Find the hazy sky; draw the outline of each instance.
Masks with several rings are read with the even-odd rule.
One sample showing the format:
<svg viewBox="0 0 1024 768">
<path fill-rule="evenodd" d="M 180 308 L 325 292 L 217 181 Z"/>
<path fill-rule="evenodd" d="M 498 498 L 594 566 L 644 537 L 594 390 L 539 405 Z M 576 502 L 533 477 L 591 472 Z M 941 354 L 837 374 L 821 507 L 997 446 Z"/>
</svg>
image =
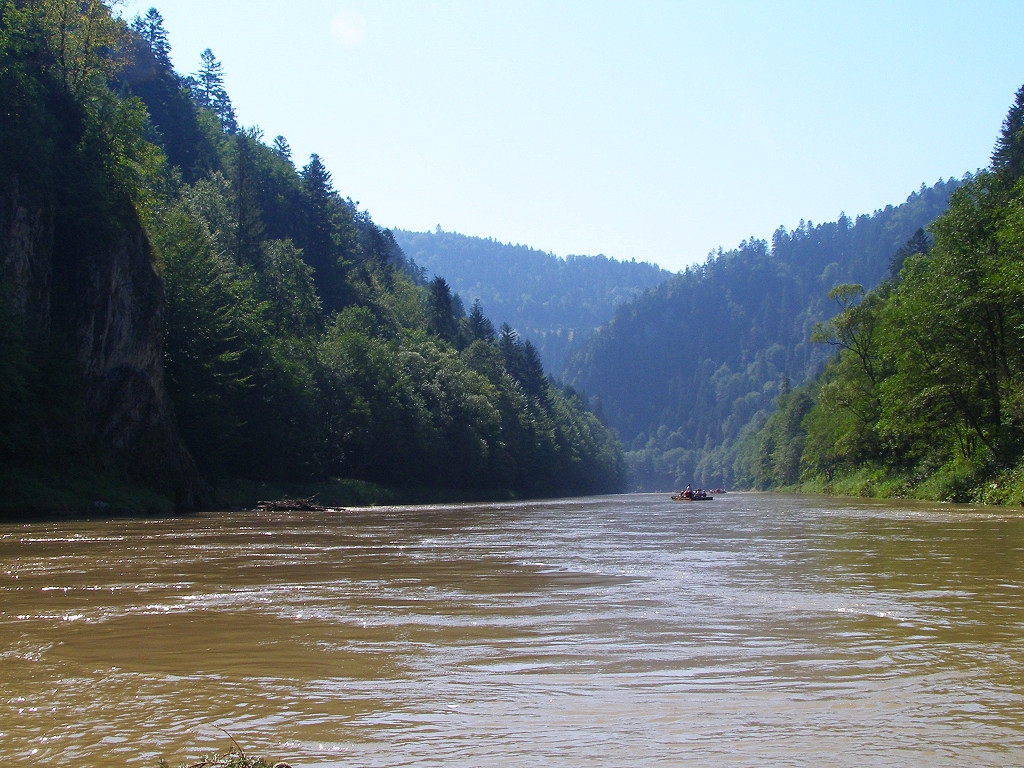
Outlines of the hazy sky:
<svg viewBox="0 0 1024 768">
<path fill-rule="evenodd" d="M 986 166 L 1003 118 L 1024 78 L 1024 0 L 821 1 L 687 0 L 294 0 L 159 0 L 176 68 L 182 75 L 198 70 L 200 52 L 209 46 L 224 66 L 225 82 L 241 124 L 288 138 L 298 167 L 318 152 L 332 172 L 337 190 L 356 201 L 382 226 L 419 230 L 441 228 L 525 245 L 559 254 L 598 254 L 654 262 L 674 271 L 751 236 L 768 238 L 780 224 L 792 230 L 802 218 L 820 222 L 900 203 L 916 188 Z M 155 4 L 125 0 L 118 11 L 129 18 Z"/>
</svg>

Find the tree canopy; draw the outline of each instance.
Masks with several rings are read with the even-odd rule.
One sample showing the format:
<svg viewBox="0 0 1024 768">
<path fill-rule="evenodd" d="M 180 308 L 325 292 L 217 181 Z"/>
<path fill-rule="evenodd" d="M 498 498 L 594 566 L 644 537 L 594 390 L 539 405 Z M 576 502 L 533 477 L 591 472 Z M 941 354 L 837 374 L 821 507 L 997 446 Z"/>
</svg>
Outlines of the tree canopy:
<svg viewBox="0 0 1024 768">
<path fill-rule="evenodd" d="M 894 276 L 856 301 L 845 301 L 839 315 L 821 327 L 816 339 L 831 343 L 839 352 L 805 394 L 807 407 L 783 426 L 775 415 L 755 438 L 754 460 L 748 470 L 751 484 L 767 488 L 803 482 L 873 493 L 919 494 L 940 499 L 1022 502 L 1024 493 L 1019 481 L 1024 449 L 1024 200 L 1020 161 L 1024 137 L 1024 87 L 1020 88 L 1004 122 L 990 167 L 965 183 L 952 196 L 948 210 L 931 224 L 928 239 L 919 232 L 896 254 Z M 782 479 L 763 472 L 783 443 L 798 457 L 792 474 Z M 768 432 L 785 436 L 771 442 Z"/>
<path fill-rule="evenodd" d="M 874 287 L 889 273 L 896 250 L 943 211 L 959 180 L 941 181 L 914 193 L 901 206 L 887 206 L 870 214 L 819 224 L 802 221 L 792 232 L 780 227 L 769 242 L 752 237 L 731 251 L 718 250 L 704 264 L 687 270 L 620 307 L 611 322 L 599 329 L 570 363 L 566 381 L 592 397 L 592 404 L 618 431 L 624 443 L 634 483 L 645 489 L 679 488 L 690 482 L 709 487 L 732 485 L 743 477 L 735 468 L 742 436 L 771 413 L 786 381 L 799 386 L 822 370 L 830 351 L 810 339 L 816 327 L 842 309 L 833 299 L 850 302 L 860 289 L 836 287 L 844 284 Z"/>
<path fill-rule="evenodd" d="M 669 278 L 672 274 L 652 264 L 633 261 L 620 261 L 601 255 L 560 257 L 525 246 L 506 244 L 492 240 L 438 230 L 431 232 L 395 231 L 395 238 L 424 280 L 427 274 L 442 275 L 456 294 L 485 305 L 498 324 L 507 322 L 532 343 L 548 369 L 561 378 L 568 356 L 596 328 L 611 318 L 616 307 Z"/>
<path fill-rule="evenodd" d="M 491 493 L 560 495 L 616 490 L 623 484 L 622 448 L 572 391 L 563 391 L 547 378 L 531 345 L 502 348 L 479 304 L 468 319 L 459 300 L 441 277 L 425 286 L 391 235 L 335 188 L 331 175 L 318 154 L 296 169 L 287 140 L 278 135 L 268 147 L 260 130 L 239 125 L 224 85 L 224 65 L 206 48 L 192 76 L 181 76 L 171 68 L 167 33 L 155 8 L 128 24 L 115 19 L 103 2 L 0 0 L 0 162 L 0 194 L 16 183 L 52 206 L 56 217 L 127 232 L 141 227 L 160 279 L 146 301 L 160 306 L 164 381 L 176 415 L 177 431 L 204 476 L 303 481 L 340 477 Z M 61 358 L 42 330 L 26 327 L 22 308 L 0 298 L 0 346 L 9 362 L 0 378 L 0 392 L 24 404 L 19 417 L 0 427 L 0 460 L 12 460 L 32 432 L 53 434 L 48 457 L 57 462 L 71 450 L 55 427 L 62 409 L 41 377 Z M 53 239 L 68 261 L 87 269 L 80 238 L 64 238 L 58 226 Z M 107 458 L 131 471 L 131 459 L 112 451 Z"/>
</svg>

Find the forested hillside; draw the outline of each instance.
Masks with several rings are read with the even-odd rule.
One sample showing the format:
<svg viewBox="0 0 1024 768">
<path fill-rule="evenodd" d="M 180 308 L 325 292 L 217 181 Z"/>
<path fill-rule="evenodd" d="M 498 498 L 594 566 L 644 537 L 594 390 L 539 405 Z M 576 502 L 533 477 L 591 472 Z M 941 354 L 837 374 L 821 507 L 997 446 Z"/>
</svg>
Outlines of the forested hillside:
<svg viewBox="0 0 1024 768">
<path fill-rule="evenodd" d="M 816 337 L 825 348 L 838 351 L 820 378 L 782 398 L 779 410 L 758 433 L 749 435 L 739 468 L 748 484 L 762 488 L 792 486 L 802 481 L 812 488 L 868 495 L 913 495 L 944 500 L 1024 503 L 1024 105 L 1024 86 L 1020 88 L 1004 123 L 989 167 L 955 192 L 948 210 L 929 227 L 930 237 L 918 237 L 900 253 L 892 277 L 873 290 L 867 285 L 840 285 L 832 291 L 843 312 L 817 328 Z"/>
<path fill-rule="evenodd" d="M 801 223 L 795 230 L 777 229 L 771 243 L 753 238 L 733 250 L 712 254 L 704 265 L 691 268 L 620 308 L 570 365 L 566 380 L 591 397 L 624 441 L 634 484 L 650 490 L 678 487 L 691 482 L 707 487 L 733 484 L 736 444 L 746 426 L 771 409 L 780 393 L 818 373 L 830 350 L 810 340 L 814 326 L 840 310 L 827 295 L 836 284 L 854 282 L 873 287 L 890 271 L 894 254 L 920 229 L 945 210 L 950 195 L 960 181 L 941 181 L 911 194 L 904 204 L 824 224 Z"/>
<path fill-rule="evenodd" d="M 499 336 L 481 311 L 464 317 L 445 280 L 417 282 L 393 237 L 335 188 L 329 171 L 315 154 L 297 168 L 286 139 L 241 126 L 223 85 L 222 65 L 208 48 L 191 76 L 172 69 L 167 31 L 157 10 L 125 25 L 100 0 L 0 0 L 0 353 L 5 363 L 0 371 L 0 472 L 7 490 L 0 511 L 76 509 L 89 497 L 106 509 L 113 501 L 98 489 L 132 486 L 151 492 L 154 509 L 171 499 L 180 508 L 212 503 L 209 480 L 226 477 L 297 482 L 344 478 L 487 493 L 554 494 L 616 490 L 622 482 L 621 450 L 613 437 L 573 394 L 549 382 L 534 351 L 509 327 Z"/>
<path fill-rule="evenodd" d="M 425 278 L 441 275 L 464 301 L 471 304 L 478 301 L 485 312 L 499 324 L 507 323 L 536 346 L 546 367 L 557 374 L 562 372 L 570 350 L 578 345 L 596 328 L 610 319 L 616 307 L 668 278 L 672 274 L 652 264 L 633 261 L 623 262 L 603 256 L 569 256 L 563 259 L 551 254 L 521 245 L 504 244 L 497 241 L 442 231 L 420 233 L 394 229 L 394 236 L 406 255 Z"/>
</svg>

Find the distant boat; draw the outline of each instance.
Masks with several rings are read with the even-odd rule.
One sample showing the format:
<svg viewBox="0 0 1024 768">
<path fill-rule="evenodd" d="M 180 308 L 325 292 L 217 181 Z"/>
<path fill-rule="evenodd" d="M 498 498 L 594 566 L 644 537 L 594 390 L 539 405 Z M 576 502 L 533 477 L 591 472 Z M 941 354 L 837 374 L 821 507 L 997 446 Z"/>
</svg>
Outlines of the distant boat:
<svg viewBox="0 0 1024 768">
<path fill-rule="evenodd" d="M 687 497 L 681 494 L 675 494 L 671 496 L 671 500 L 676 501 L 688 502 L 695 501 L 709 501 L 714 499 L 714 496 L 691 497 Z"/>
</svg>

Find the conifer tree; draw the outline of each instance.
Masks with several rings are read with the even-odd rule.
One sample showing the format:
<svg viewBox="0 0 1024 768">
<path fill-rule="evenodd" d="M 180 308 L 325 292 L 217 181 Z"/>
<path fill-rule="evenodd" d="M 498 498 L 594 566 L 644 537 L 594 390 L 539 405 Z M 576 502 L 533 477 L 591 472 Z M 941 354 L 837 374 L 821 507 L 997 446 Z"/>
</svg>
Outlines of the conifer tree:
<svg viewBox="0 0 1024 768">
<path fill-rule="evenodd" d="M 142 39 L 148 43 L 154 57 L 158 63 L 168 70 L 172 68 L 170 57 L 170 47 L 162 16 L 156 8 L 151 7 L 145 16 L 137 16 L 132 23 L 132 28 Z"/>
<path fill-rule="evenodd" d="M 310 155 L 310 161 L 300 172 L 302 203 L 302 227 L 296 234 L 296 242 L 303 250 L 305 260 L 314 269 L 314 280 L 326 311 L 335 311 L 343 305 L 345 292 L 341 249 L 339 243 L 339 218 L 343 206 L 333 185 L 332 177 L 318 154 Z"/>
<path fill-rule="evenodd" d="M 194 98 L 200 106 L 212 110 L 220 119 L 225 130 L 229 133 L 235 133 L 238 127 L 234 111 L 229 97 L 224 87 L 222 63 L 217 60 L 211 49 L 207 48 L 201 54 L 201 68 L 190 81 Z"/>
<path fill-rule="evenodd" d="M 292 150 L 285 136 L 279 135 L 274 138 L 273 147 L 274 152 L 279 156 L 291 162 L 292 158 Z"/>
<path fill-rule="evenodd" d="M 311 154 L 309 163 L 301 170 L 301 183 L 306 209 L 306 238 L 304 246 L 316 269 L 326 265 L 331 244 L 330 208 L 336 196 L 331 175 L 317 154 Z"/>
<path fill-rule="evenodd" d="M 506 371 L 518 381 L 522 379 L 521 373 L 522 367 L 522 344 L 518 333 L 506 322 L 500 327 L 498 338 L 498 344 L 503 360 Z"/>
<path fill-rule="evenodd" d="M 890 275 L 894 278 L 898 277 L 901 270 L 906 259 L 913 255 L 920 254 L 928 254 L 931 245 L 929 237 L 923 228 L 918 228 L 914 234 L 893 256 L 890 261 Z"/>
<path fill-rule="evenodd" d="M 429 294 L 427 312 L 428 330 L 435 335 L 448 341 L 454 341 L 458 334 L 458 322 L 455 312 L 455 305 L 453 295 L 447 282 L 443 277 L 435 276 L 429 287 Z"/>
<path fill-rule="evenodd" d="M 492 322 L 484 315 L 480 299 L 475 299 L 472 305 L 467 324 L 470 338 L 474 340 L 493 341 L 495 337 L 495 330 Z"/>
<path fill-rule="evenodd" d="M 992 157 L 992 167 L 1003 179 L 1012 184 L 1024 176 L 1024 84 L 1016 92 L 1015 100 L 1004 120 L 1001 133 L 997 141 Z"/>
<path fill-rule="evenodd" d="M 527 393 L 545 400 L 546 378 L 540 356 L 534 344 L 528 338 L 524 343 L 522 349 L 522 383 Z"/>
<path fill-rule="evenodd" d="M 259 172 L 254 154 L 260 136 L 254 128 L 233 136 L 234 150 L 229 157 L 227 171 L 233 187 L 236 229 L 235 236 L 235 255 L 239 262 L 255 265 L 261 260 L 261 244 L 264 238 L 263 216 L 258 201 Z"/>
<path fill-rule="evenodd" d="M 201 53 L 201 69 L 193 76 L 193 96 L 200 106 L 206 108 L 211 108 L 216 91 L 223 87 L 223 81 L 222 64 L 217 60 L 211 49 L 207 48 Z"/>
</svg>

